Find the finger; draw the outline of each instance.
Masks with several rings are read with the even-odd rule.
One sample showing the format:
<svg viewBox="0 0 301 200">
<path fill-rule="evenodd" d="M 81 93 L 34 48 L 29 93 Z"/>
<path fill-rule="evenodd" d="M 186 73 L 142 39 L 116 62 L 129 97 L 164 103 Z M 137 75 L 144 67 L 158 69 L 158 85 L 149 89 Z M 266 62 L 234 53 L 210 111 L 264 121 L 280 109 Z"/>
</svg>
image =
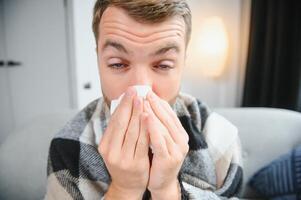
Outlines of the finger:
<svg viewBox="0 0 301 200">
<path fill-rule="evenodd" d="M 109 143 L 108 140 L 109 137 L 106 135 L 109 135 L 109 132 L 108 134 L 106 129 L 102 136 L 98 145 L 98 152 L 102 155 L 100 156 L 104 156 L 105 152 L 108 148 Z"/>
<path fill-rule="evenodd" d="M 111 150 L 116 151 L 114 150 L 119 151 L 121 150 L 124 139 L 125 134 L 132 114 L 133 104 L 133 100 L 136 95 L 136 91 L 134 87 L 131 87 L 127 89 L 127 90 L 119 105 L 114 112 L 108 125 L 109 130 L 108 133 L 108 142 Z"/>
<path fill-rule="evenodd" d="M 140 122 L 140 115 L 142 114 L 143 110 L 143 102 L 141 97 L 135 97 L 134 100 L 133 112 L 131 118 L 125 137 L 124 142 L 122 148 L 125 156 L 129 157 L 134 158 L 135 149 L 137 141 L 139 136 Z"/>
<path fill-rule="evenodd" d="M 161 100 L 162 106 L 164 107 L 165 111 L 169 113 L 169 114 L 172 118 L 174 122 L 178 128 L 179 132 L 180 132 L 179 136 L 183 138 L 181 143 L 179 145 L 181 149 L 180 149 L 182 153 L 187 154 L 189 150 L 189 136 L 188 134 L 182 125 L 182 124 L 179 119 L 177 115 L 171 107 L 167 101 Z"/>
<path fill-rule="evenodd" d="M 166 112 L 170 115 L 172 119 L 175 124 L 182 134 L 181 134 L 184 138 L 184 140 L 187 144 L 189 140 L 189 137 L 186 131 L 182 125 L 182 124 L 179 119 L 177 115 L 173 110 L 169 104 L 169 103 L 163 100 L 161 100 L 161 104 Z"/>
<path fill-rule="evenodd" d="M 159 100 L 164 109 L 169 115 L 173 120 L 178 128 L 183 128 L 183 127 L 177 115 L 168 102 L 162 99 L 160 99 L 156 94 L 153 94 L 158 97 L 156 98 L 159 98 Z"/>
<path fill-rule="evenodd" d="M 153 92 L 149 92 L 147 96 L 148 101 L 149 100 L 151 107 L 153 110 L 155 114 L 159 119 L 161 122 L 167 129 L 175 143 L 180 144 L 183 142 L 183 138 L 179 135 L 181 135 L 180 131 L 172 118 L 162 105 L 161 100 L 160 98 L 156 96 Z"/>
<path fill-rule="evenodd" d="M 147 129 L 147 121 L 148 115 L 147 113 L 143 113 L 140 118 L 140 129 L 139 136 L 136 147 L 135 154 L 135 158 L 141 158 L 148 155 L 149 147 L 149 135 Z"/>
<path fill-rule="evenodd" d="M 145 101 L 145 111 L 149 114 L 147 122 L 147 126 L 150 137 L 150 143 L 152 147 L 153 154 L 159 156 L 165 157 L 170 155 L 171 152 L 174 145 L 172 140 L 167 132 L 166 128 L 161 124 L 159 120 L 154 114 L 149 103 L 150 102 Z"/>
</svg>

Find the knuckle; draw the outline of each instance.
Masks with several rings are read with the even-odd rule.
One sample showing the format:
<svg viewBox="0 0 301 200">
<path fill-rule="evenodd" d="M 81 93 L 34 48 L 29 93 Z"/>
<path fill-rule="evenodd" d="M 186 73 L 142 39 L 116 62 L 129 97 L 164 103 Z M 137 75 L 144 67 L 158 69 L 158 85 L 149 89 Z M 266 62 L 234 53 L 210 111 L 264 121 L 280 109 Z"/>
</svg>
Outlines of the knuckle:
<svg viewBox="0 0 301 200">
<path fill-rule="evenodd" d="M 185 148 L 184 155 L 186 156 L 188 154 L 189 150 L 189 146 L 187 144 L 186 150 Z"/>
<path fill-rule="evenodd" d="M 185 144 L 187 144 L 187 146 L 189 141 L 189 137 L 186 133 L 184 134 L 185 138 Z"/>
<path fill-rule="evenodd" d="M 188 151 L 188 147 L 185 145 L 183 146 L 177 146 L 176 149 L 174 157 L 176 163 L 182 163 L 182 162 L 186 156 L 186 155 Z"/>
<path fill-rule="evenodd" d="M 100 145 L 98 148 L 98 152 L 100 153 L 103 158 L 106 154 L 105 147 L 104 149 L 103 145 Z"/>
<path fill-rule="evenodd" d="M 183 138 L 185 142 L 185 145 L 187 143 L 188 145 L 189 140 L 189 136 L 185 130 L 181 130 L 180 132 L 182 136 L 183 134 Z"/>
<path fill-rule="evenodd" d="M 184 147 L 181 149 L 183 149 L 182 152 L 185 157 L 189 151 L 189 146 L 190 145 L 186 144 L 182 146 Z"/>
<path fill-rule="evenodd" d="M 181 164 L 183 159 L 181 154 L 178 153 L 174 155 L 173 160 L 176 165 L 180 164 L 180 162 Z"/>
</svg>

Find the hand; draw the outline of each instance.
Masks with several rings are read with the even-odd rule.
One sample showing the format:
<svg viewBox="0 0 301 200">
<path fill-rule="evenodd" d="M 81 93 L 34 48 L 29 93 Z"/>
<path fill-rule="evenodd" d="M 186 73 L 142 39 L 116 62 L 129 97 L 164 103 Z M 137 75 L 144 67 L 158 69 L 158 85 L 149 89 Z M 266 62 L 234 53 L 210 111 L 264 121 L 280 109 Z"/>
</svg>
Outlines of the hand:
<svg viewBox="0 0 301 200">
<path fill-rule="evenodd" d="M 148 114 L 147 123 L 147 127 L 150 137 L 150 142 L 153 152 L 153 158 L 150 173 L 148 188 L 151 193 L 153 198 L 166 198 L 166 194 L 168 193 L 168 195 L 177 193 L 173 199 L 180 199 L 180 194 L 178 179 L 178 174 L 184 160 L 189 149 L 188 143 L 189 137 L 185 130 L 182 126 L 177 116 L 171 108 L 168 103 L 162 100 L 152 92 L 149 92 L 147 96 L 147 100 L 144 104 L 144 109 Z"/>
<path fill-rule="evenodd" d="M 140 96 L 138 98 L 134 88 L 129 88 L 123 98 L 120 104 L 113 114 L 106 130 L 100 143 L 98 150 L 102 156 L 112 178 L 112 181 L 106 194 L 106 199 L 141 199 L 146 188 L 149 177 L 149 169 L 150 167 L 148 153 L 149 145 L 149 141 L 146 128 L 143 122 L 146 118 L 147 114 L 143 112 L 143 101 Z"/>
</svg>

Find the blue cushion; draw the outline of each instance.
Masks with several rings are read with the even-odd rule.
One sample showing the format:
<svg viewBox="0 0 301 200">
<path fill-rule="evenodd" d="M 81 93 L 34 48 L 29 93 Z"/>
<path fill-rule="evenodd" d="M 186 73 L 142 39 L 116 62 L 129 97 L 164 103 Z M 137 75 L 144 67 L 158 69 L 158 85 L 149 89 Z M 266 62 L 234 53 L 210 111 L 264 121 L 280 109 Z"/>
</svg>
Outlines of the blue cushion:
<svg viewBox="0 0 301 200">
<path fill-rule="evenodd" d="M 301 145 L 300 145 L 287 154 L 284 155 L 273 161 L 269 164 L 261 169 L 250 179 L 249 184 L 252 188 L 260 194 L 267 198 L 274 199 L 281 199 L 294 200 L 301 199 Z"/>
</svg>

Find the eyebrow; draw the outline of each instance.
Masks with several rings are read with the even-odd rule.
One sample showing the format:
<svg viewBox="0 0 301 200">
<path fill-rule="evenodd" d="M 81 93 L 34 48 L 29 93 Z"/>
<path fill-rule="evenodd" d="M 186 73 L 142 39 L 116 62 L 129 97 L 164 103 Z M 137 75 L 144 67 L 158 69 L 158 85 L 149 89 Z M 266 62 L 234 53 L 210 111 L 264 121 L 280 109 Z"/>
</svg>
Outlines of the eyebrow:
<svg viewBox="0 0 301 200">
<path fill-rule="evenodd" d="M 159 48 L 155 52 L 150 54 L 150 56 L 156 56 L 164 54 L 169 51 L 172 50 L 173 50 L 177 53 L 181 52 L 180 51 L 180 48 L 177 43 L 173 42 L 171 42 L 164 45 Z M 110 40 L 106 40 L 105 44 L 103 46 L 102 51 L 105 51 L 107 48 L 112 47 L 124 53 L 129 54 L 129 52 L 121 43 L 114 41 Z"/>
<path fill-rule="evenodd" d="M 180 51 L 180 47 L 178 46 L 179 45 L 173 42 L 170 43 L 168 43 L 160 47 L 158 50 L 151 54 L 151 56 L 156 56 L 164 54 L 169 51 L 172 50 L 173 50 L 177 53 L 181 52 Z"/>
<path fill-rule="evenodd" d="M 106 40 L 105 44 L 103 46 L 102 51 L 105 51 L 108 47 L 112 47 L 118 50 L 127 54 L 129 54 L 129 53 L 125 47 L 121 44 L 115 41 L 110 40 Z"/>
</svg>

